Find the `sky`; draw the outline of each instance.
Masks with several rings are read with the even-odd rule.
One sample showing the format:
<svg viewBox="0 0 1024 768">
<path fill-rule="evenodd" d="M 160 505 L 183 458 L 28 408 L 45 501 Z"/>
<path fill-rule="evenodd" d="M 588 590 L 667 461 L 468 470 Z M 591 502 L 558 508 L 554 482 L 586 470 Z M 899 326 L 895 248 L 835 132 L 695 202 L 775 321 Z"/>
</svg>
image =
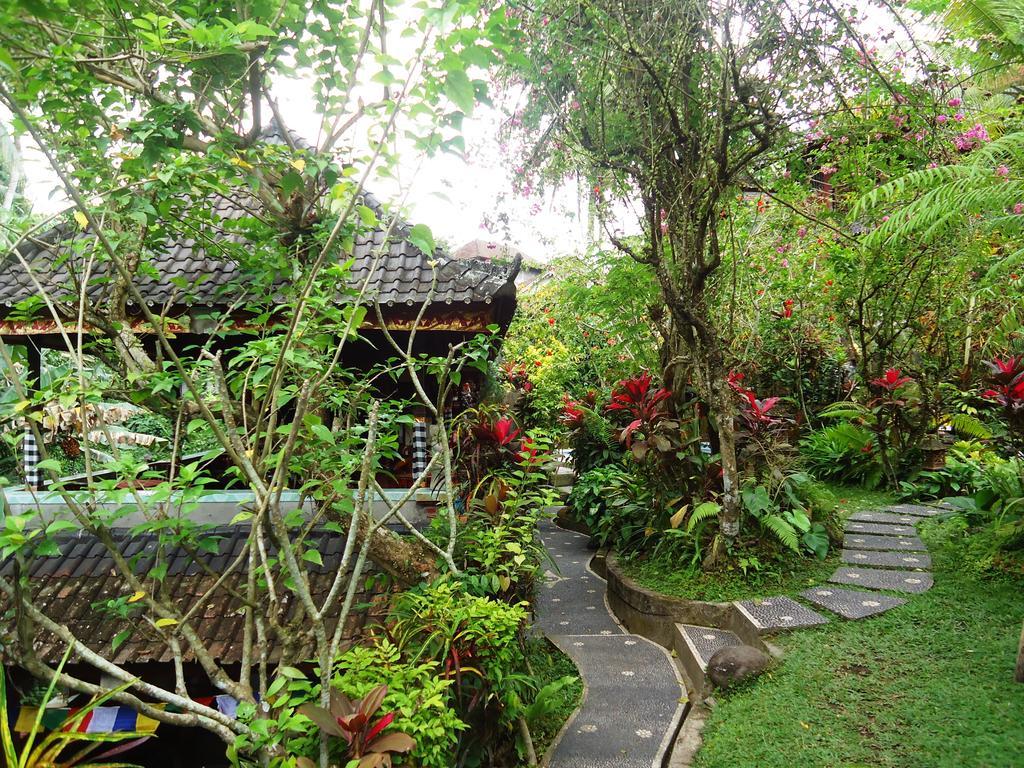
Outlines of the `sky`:
<svg viewBox="0 0 1024 768">
<path fill-rule="evenodd" d="M 585 209 L 582 224 L 578 215 L 579 197 L 575 185 L 524 198 L 514 193 L 510 176 L 514 171 L 514 158 L 508 157 L 498 136 L 503 114 L 498 108 L 481 104 L 462 125 L 467 147 L 466 157 L 444 154 L 421 160 L 411 154 L 402 167 L 407 182 L 417 168 L 407 205 L 411 222 L 429 225 L 437 238 L 455 248 L 472 240 L 480 239 L 512 245 L 532 261 L 546 262 L 555 256 L 582 250 L 586 241 Z M 27 178 L 26 194 L 36 213 L 48 215 L 57 213 L 70 205 L 56 175 L 28 136 L 20 138 L 23 169 Z M 283 113 L 290 128 L 305 138 L 316 140 L 320 118 L 315 112 L 310 89 L 299 82 L 277 90 Z M 486 229 L 483 222 L 494 221 L 499 211 L 508 214 L 509 222 L 505 231 Z M 399 195 L 399 189 L 378 189 L 377 195 Z M 9 115 L 2 115 L 4 122 L 9 125 Z"/>
</svg>

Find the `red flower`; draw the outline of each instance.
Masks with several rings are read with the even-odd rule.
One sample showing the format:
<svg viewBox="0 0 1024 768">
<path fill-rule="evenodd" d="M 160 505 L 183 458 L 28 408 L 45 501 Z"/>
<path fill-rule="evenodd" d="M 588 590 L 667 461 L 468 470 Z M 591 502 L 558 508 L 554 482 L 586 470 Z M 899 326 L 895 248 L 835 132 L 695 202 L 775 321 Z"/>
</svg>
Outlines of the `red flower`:
<svg viewBox="0 0 1024 768">
<path fill-rule="evenodd" d="M 892 392 L 913 380 L 909 377 L 902 376 L 901 369 L 889 368 L 882 377 L 877 378 L 870 381 L 871 386 L 872 385 Z"/>
<path fill-rule="evenodd" d="M 555 318 L 551 317 L 549 317 L 548 320 L 549 325 L 553 326 L 555 323 Z"/>
</svg>

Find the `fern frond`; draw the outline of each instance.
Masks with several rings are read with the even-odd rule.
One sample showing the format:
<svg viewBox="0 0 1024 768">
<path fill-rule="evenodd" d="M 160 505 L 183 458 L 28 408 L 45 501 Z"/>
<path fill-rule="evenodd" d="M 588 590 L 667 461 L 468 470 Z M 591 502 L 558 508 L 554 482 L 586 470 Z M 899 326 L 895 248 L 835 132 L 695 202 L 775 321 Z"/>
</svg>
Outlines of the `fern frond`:
<svg viewBox="0 0 1024 768">
<path fill-rule="evenodd" d="M 686 528 L 687 532 L 691 533 L 696 526 L 705 520 L 715 516 L 720 512 L 720 505 L 714 502 L 707 501 L 697 505 L 692 512 Z"/>
<path fill-rule="evenodd" d="M 838 418 L 842 419 L 865 418 L 870 416 L 870 410 L 864 406 L 860 404 L 852 402 L 839 402 L 828 406 L 819 413 L 819 417 L 824 418 Z"/>
<path fill-rule="evenodd" d="M 957 434 L 966 437 L 977 439 L 989 439 L 992 435 L 991 431 L 976 417 L 972 415 L 964 413 L 958 413 L 950 415 L 947 420 L 949 424 Z"/>
<path fill-rule="evenodd" d="M 767 514 L 758 519 L 763 528 L 767 529 L 786 547 L 796 552 L 799 552 L 799 538 L 797 532 L 790 523 L 780 516 L 775 514 Z"/>
</svg>

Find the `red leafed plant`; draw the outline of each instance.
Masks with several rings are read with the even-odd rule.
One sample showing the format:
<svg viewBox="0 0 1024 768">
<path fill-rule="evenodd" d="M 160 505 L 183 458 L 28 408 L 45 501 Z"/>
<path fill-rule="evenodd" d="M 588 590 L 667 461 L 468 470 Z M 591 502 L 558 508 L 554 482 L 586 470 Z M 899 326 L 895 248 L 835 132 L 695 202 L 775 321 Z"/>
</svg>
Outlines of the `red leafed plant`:
<svg viewBox="0 0 1024 768">
<path fill-rule="evenodd" d="M 763 399 L 757 399 L 754 392 L 747 390 L 744 394 L 744 405 L 742 415 L 749 429 L 753 432 L 760 432 L 779 424 L 783 421 L 768 414 L 776 406 L 780 399 L 779 397 L 771 397 Z"/>
<path fill-rule="evenodd" d="M 520 431 L 511 417 L 502 417 L 492 422 L 482 420 L 474 426 L 474 431 L 479 439 L 493 443 L 502 448 L 507 447 L 519 436 Z"/>
<path fill-rule="evenodd" d="M 989 370 L 992 387 L 983 393 L 983 397 L 996 402 L 1014 413 L 1024 409 L 1024 356 L 1011 356 L 1006 358 L 996 358 L 985 363 Z"/>
<path fill-rule="evenodd" d="M 570 399 L 568 395 L 563 395 L 563 399 L 562 412 L 559 418 L 561 423 L 573 429 L 579 428 L 584 423 L 585 411 L 583 406 L 579 403 Z"/>
<path fill-rule="evenodd" d="M 870 381 L 871 385 L 889 392 L 893 392 L 913 380 L 909 377 L 903 376 L 901 370 L 897 368 L 891 368 L 886 370 L 883 376 Z"/>
<path fill-rule="evenodd" d="M 741 398 L 742 415 L 748 429 L 751 433 L 761 433 L 781 424 L 783 420 L 769 415 L 769 412 L 779 403 L 780 397 L 771 397 L 763 399 L 758 399 L 754 391 L 743 387 L 741 383 L 744 378 L 742 373 L 731 371 L 727 378 L 727 383 Z"/>
<path fill-rule="evenodd" d="M 371 691 L 360 700 L 353 702 L 338 691 L 332 690 L 330 710 L 311 704 L 300 705 L 298 711 L 312 721 L 325 734 L 343 739 L 347 746 L 347 754 L 350 759 L 359 759 L 358 768 L 389 768 L 392 764 L 392 755 L 409 752 L 415 745 L 415 741 L 407 734 L 395 731 L 382 733 L 394 721 L 394 713 L 387 713 L 374 721 L 374 717 L 380 708 L 387 693 L 387 687 L 382 685 Z M 298 762 L 299 768 L 313 768 L 315 764 L 307 758 L 300 758 Z"/>
<path fill-rule="evenodd" d="M 645 372 L 637 376 L 620 381 L 613 392 L 610 404 L 605 409 L 610 412 L 624 412 L 633 418 L 620 434 L 619 440 L 628 446 L 632 444 L 634 434 L 639 431 L 649 436 L 655 425 L 668 414 L 664 402 L 672 395 L 669 390 L 662 388 L 652 391 L 652 378 L 650 373 Z"/>
</svg>

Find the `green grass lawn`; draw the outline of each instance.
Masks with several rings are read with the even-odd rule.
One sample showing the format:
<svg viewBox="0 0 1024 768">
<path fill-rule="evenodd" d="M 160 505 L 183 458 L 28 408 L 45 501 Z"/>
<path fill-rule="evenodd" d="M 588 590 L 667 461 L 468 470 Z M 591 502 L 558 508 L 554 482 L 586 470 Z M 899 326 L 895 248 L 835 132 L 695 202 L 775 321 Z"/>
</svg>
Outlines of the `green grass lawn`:
<svg viewBox="0 0 1024 768">
<path fill-rule="evenodd" d="M 835 618 L 824 628 L 795 632 L 775 640 L 785 653 L 781 666 L 751 684 L 717 698 L 696 763 L 700 768 L 885 767 L 1024 767 L 1024 685 L 1012 681 L 1024 605 L 1024 579 L 986 579 L 958 570 L 957 546 L 944 541 L 942 523 L 927 523 L 922 532 L 932 552 L 936 584 L 930 592 L 910 597 L 907 605 L 866 620 L 850 622 Z"/>
</svg>

